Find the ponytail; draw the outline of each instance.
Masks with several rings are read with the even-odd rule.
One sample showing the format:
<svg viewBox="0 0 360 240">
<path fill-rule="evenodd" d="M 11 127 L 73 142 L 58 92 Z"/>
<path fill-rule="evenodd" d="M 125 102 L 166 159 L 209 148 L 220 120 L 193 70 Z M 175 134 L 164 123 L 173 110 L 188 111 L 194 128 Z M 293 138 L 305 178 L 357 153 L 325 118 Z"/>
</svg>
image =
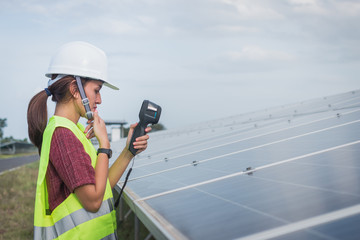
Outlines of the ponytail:
<svg viewBox="0 0 360 240">
<path fill-rule="evenodd" d="M 43 133 L 45 129 L 47 122 L 47 103 L 48 95 L 45 90 L 43 90 L 34 96 L 31 100 L 28 106 L 27 114 L 28 130 L 29 137 L 32 143 L 38 148 L 39 153 L 40 155 L 42 142 Z"/>
</svg>

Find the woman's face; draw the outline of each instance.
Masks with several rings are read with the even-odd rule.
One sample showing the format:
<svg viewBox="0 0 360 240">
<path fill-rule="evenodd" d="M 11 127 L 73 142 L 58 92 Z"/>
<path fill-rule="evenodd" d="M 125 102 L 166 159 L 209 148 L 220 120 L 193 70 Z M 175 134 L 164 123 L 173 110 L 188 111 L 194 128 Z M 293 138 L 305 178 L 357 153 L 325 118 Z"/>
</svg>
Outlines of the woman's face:
<svg viewBox="0 0 360 240">
<path fill-rule="evenodd" d="M 103 83 L 102 81 L 94 80 L 88 80 L 86 84 L 85 85 L 84 90 L 86 95 L 89 100 L 89 105 L 92 112 L 93 112 L 97 109 L 97 105 L 102 103 L 100 91 L 102 87 Z"/>
</svg>

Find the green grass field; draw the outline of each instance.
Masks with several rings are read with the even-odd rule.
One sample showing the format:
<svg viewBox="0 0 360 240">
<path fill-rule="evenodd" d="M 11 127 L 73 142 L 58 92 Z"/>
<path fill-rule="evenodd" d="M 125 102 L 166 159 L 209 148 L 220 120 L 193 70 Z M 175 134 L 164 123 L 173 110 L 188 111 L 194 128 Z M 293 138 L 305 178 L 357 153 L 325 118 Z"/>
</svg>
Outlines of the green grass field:
<svg viewBox="0 0 360 240">
<path fill-rule="evenodd" d="M 33 163 L 23 166 L 13 171 L 7 172 L 1 175 L 0 176 L 0 239 L 33 239 L 33 210 L 35 198 L 36 181 L 38 169 L 38 161 Z"/>
<path fill-rule="evenodd" d="M 4 174 L 0 175 L 0 240 L 14 240 L 33 239 L 33 216 L 35 197 L 36 185 L 39 161 L 25 165 L 12 171 L 5 172 Z M 118 222 L 118 233 L 119 239 L 134 239 L 134 217 L 132 213 L 126 221 Z M 147 229 L 140 223 L 140 239 L 144 239 L 148 233 Z"/>
</svg>

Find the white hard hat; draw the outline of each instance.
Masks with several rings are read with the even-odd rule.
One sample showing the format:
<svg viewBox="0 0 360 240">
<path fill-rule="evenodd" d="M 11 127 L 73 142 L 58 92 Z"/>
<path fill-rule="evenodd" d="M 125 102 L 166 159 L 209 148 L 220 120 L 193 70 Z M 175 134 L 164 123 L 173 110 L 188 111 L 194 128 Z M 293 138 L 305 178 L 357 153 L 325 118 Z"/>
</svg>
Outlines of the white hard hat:
<svg viewBox="0 0 360 240">
<path fill-rule="evenodd" d="M 107 57 L 105 53 L 100 49 L 89 43 L 80 41 L 76 41 L 74 42 L 70 42 L 62 46 L 52 58 L 47 72 L 44 76 L 51 78 L 53 74 L 62 75 L 68 75 L 77 76 L 99 80 L 104 81 L 104 85 L 116 90 L 120 89 L 119 88 L 109 83 L 107 79 Z M 52 84 L 55 81 L 51 81 Z"/>
</svg>

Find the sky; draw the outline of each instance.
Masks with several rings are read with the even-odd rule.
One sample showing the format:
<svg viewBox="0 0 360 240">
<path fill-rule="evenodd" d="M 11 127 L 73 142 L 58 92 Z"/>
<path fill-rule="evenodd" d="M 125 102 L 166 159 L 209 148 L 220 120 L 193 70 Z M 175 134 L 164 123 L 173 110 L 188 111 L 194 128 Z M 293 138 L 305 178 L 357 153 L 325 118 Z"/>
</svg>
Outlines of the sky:
<svg viewBox="0 0 360 240">
<path fill-rule="evenodd" d="M 7 126 L 4 130 L 4 135 L 22 139 L 28 137 L 26 114 L 29 101 L 38 92 L 46 88 L 48 79 L 44 76 L 52 56 L 61 45 L 71 41 L 86 41 L 104 50 L 108 57 L 108 80 L 119 87 L 119 92 L 104 87 L 101 91 L 102 103 L 97 110 L 104 120 L 122 120 L 132 123 L 137 122 L 141 103 L 145 98 L 162 106 L 161 123 L 168 129 L 182 128 L 190 124 L 232 116 L 244 113 L 360 89 L 360 2 L 356 0 L 285 0 L 279 1 L 261 0 L 118 0 L 63 0 L 59 1 L 17 0 L 12 1 L 0 0 L 0 63 L 1 69 L 0 118 L 7 118 Z M 48 99 L 48 116 L 53 114 L 54 104 Z"/>
</svg>

